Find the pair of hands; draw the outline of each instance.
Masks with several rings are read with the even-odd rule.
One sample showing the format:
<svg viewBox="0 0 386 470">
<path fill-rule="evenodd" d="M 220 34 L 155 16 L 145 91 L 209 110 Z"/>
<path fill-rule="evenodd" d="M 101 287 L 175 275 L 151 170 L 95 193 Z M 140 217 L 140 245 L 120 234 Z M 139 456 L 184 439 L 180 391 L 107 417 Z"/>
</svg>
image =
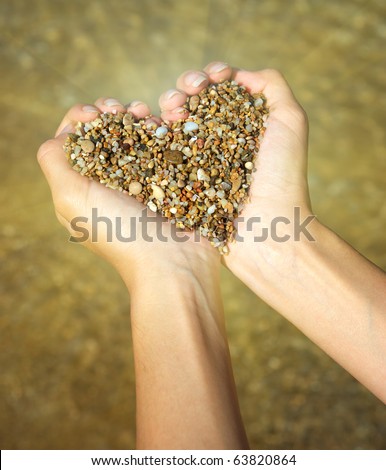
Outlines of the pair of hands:
<svg viewBox="0 0 386 470">
<path fill-rule="evenodd" d="M 249 259 L 252 251 L 259 250 L 264 258 L 264 243 L 255 243 L 254 238 L 261 229 L 249 230 L 246 222 L 253 217 L 260 217 L 263 226 L 269 226 L 272 219 L 278 216 L 292 220 L 294 206 L 300 207 L 305 215 L 311 214 L 306 176 L 307 158 L 307 139 L 308 129 L 306 115 L 295 99 L 283 76 L 275 70 L 252 72 L 235 69 L 221 62 L 213 62 L 206 66 L 203 71 L 187 71 L 177 79 L 177 88 L 163 93 L 159 100 L 162 119 L 172 121 L 186 118 L 188 113 L 183 106 L 187 96 L 197 94 L 211 82 L 218 82 L 232 78 L 244 86 L 252 93 L 263 92 L 267 98 L 270 112 L 265 133 L 256 162 L 257 168 L 250 189 L 250 201 L 241 213 L 243 220 L 237 226 L 239 234 L 244 240 L 231 244 L 229 255 L 224 258 L 224 263 L 233 271 Z M 88 218 L 86 227 L 91 234 L 91 215 L 93 207 L 98 209 L 98 215 L 112 220 L 114 233 L 116 220 L 123 220 L 122 233 L 130 233 L 129 219 L 140 216 L 144 207 L 133 198 L 83 177 L 72 170 L 65 157 L 63 146 L 68 132 L 72 132 L 77 121 L 85 122 L 93 120 L 99 112 L 130 111 L 137 119 L 150 116 L 151 111 L 145 103 L 135 101 L 126 107 L 113 99 L 99 98 L 94 106 L 79 104 L 69 110 L 59 127 L 54 138 L 44 143 L 38 151 L 38 160 L 50 186 L 58 219 L 73 236 L 77 235 L 71 225 L 73 219 L 80 216 Z M 193 270 L 199 268 L 203 263 L 215 265 L 219 263 L 220 256 L 207 240 L 195 241 L 193 233 L 188 233 L 188 241 L 182 242 L 170 240 L 166 243 L 159 241 L 155 235 L 152 243 L 145 242 L 138 232 L 135 243 L 125 243 L 114 239 L 112 243 L 107 241 L 106 233 L 99 232 L 97 242 L 86 241 L 86 246 L 106 259 L 116 267 L 129 286 L 148 271 L 149 266 L 161 270 L 173 263 Z M 167 237 L 170 230 L 170 223 L 163 223 L 163 234 Z M 153 122 L 160 123 L 160 118 L 150 117 Z"/>
<path fill-rule="evenodd" d="M 266 129 L 255 164 L 257 169 L 250 187 L 250 200 L 243 209 L 237 224 L 238 235 L 243 239 L 230 245 L 230 253 L 222 259 L 225 265 L 260 297 L 291 322 L 386 404 L 386 316 L 385 274 L 325 226 L 315 220 L 310 228 L 315 244 L 290 238 L 284 244 L 270 236 L 263 242 L 255 241 L 274 221 L 279 237 L 291 235 L 297 222 L 294 208 L 299 207 L 302 220 L 307 220 L 311 214 L 307 180 L 307 118 L 281 74 L 273 70 L 253 72 L 234 69 L 223 63 L 213 62 L 201 71 L 187 71 L 177 79 L 177 88 L 162 94 L 159 101 L 162 119 L 171 121 L 185 118 L 189 115 L 183 107 L 187 96 L 197 94 L 210 83 L 232 78 L 253 93 L 264 92 L 270 111 Z M 135 242 L 107 241 L 106 233 L 99 233 L 96 242 L 84 242 L 88 247 L 114 265 L 126 283 L 131 293 L 131 317 L 136 364 L 138 444 L 141 448 L 244 448 L 247 444 L 238 407 L 232 374 L 219 286 L 220 254 L 204 237 L 197 243 L 192 232 L 187 232 L 188 240 L 182 243 L 172 239 L 170 222 L 164 222 L 162 234 L 168 238 L 167 244 L 152 233 L 153 243 L 146 242 L 138 231 Z M 81 176 L 69 166 L 63 148 L 64 141 L 76 122 L 92 121 L 99 112 L 129 111 L 139 119 L 150 115 L 150 109 L 143 103 L 133 102 L 126 108 L 115 100 L 101 98 L 93 105 L 77 105 L 69 111 L 58 128 L 55 138 L 44 143 L 39 149 L 38 159 L 50 185 L 58 219 L 76 237 L 70 222 L 77 217 L 87 218 L 86 229 L 91 233 L 92 210 L 97 208 L 99 216 L 110 220 L 116 233 L 115 221 L 123 221 L 121 232 L 125 236 L 131 233 L 130 219 L 141 217 L 144 206 L 133 198 Z M 249 227 L 250 220 L 260 220 L 260 224 Z M 160 119 L 152 116 L 151 120 L 159 123 Z"/>
</svg>

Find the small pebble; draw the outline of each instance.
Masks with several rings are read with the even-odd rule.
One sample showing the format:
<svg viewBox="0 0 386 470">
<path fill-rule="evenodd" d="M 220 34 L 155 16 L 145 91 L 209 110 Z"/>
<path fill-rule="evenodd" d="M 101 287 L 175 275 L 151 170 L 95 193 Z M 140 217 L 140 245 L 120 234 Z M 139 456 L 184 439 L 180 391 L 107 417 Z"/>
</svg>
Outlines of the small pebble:
<svg viewBox="0 0 386 470">
<path fill-rule="evenodd" d="M 133 114 L 132 114 L 128 112 L 128 113 L 125 114 L 122 121 L 124 126 L 127 126 L 132 124 L 134 120 L 134 118 Z"/>
<path fill-rule="evenodd" d="M 214 213 L 216 209 L 216 205 L 214 204 L 212 205 L 207 209 L 207 213 L 210 215 Z"/>
<path fill-rule="evenodd" d="M 138 182 L 131 182 L 129 185 L 128 189 L 131 194 L 136 195 L 140 194 L 142 190 L 142 184 Z"/>
<path fill-rule="evenodd" d="M 153 212 L 157 212 L 157 207 L 155 203 L 151 201 L 149 201 L 147 205 L 149 209 Z"/>
<path fill-rule="evenodd" d="M 198 124 L 194 122 L 189 121 L 184 124 L 184 129 L 183 129 L 185 134 L 198 130 L 199 128 Z"/>
<path fill-rule="evenodd" d="M 233 194 L 238 191 L 238 190 L 240 187 L 242 182 L 242 178 L 240 177 L 233 181 L 233 182 L 232 186 L 231 191 Z"/>
<path fill-rule="evenodd" d="M 90 140 L 84 140 L 80 142 L 80 145 L 83 151 L 87 153 L 89 153 L 93 152 L 95 148 L 95 144 Z"/>
<path fill-rule="evenodd" d="M 249 170 L 252 170 L 254 167 L 253 163 L 249 161 L 245 163 L 245 168 Z"/>
<path fill-rule="evenodd" d="M 156 199 L 161 200 L 165 198 L 165 194 L 164 190 L 160 187 L 156 185 L 152 185 L 151 187 L 152 189 L 153 195 Z"/>
<path fill-rule="evenodd" d="M 161 126 L 156 129 L 155 134 L 157 138 L 161 139 L 167 135 L 168 131 L 167 127 Z"/>
<path fill-rule="evenodd" d="M 204 192 L 207 196 L 211 198 L 215 197 L 216 193 L 216 192 L 215 188 L 212 187 L 204 191 Z"/>
<path fill-rule="evenodd" d="M 194 95 L 190 97 L 189 102 L 189 107 L 192 112 L 196 111 L 200 102 L 200 98 L 198 95 Z"/>
<path fill-rule="evenodd" d="M 197 172 L 197 179 L 200 181 L 210 181 L 210 177 L 207 175 L 203 169 L 199 168 Z"/>
<path fill-rule="evenodd" d="M 164 158 L 169 162 L 175 164 L 179 164 L 183 162 L 183 155 L 181 151 L 177 150 L 168 150 L 163 153 Z"/>
</svg>

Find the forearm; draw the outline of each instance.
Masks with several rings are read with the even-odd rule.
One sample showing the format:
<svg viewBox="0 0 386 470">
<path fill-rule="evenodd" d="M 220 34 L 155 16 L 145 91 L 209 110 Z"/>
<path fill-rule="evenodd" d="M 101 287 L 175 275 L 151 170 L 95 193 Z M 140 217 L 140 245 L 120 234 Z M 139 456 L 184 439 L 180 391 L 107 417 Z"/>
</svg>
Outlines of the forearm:
<svg viewBox="0 0 386 470">
<path fill-rule="evenodd" d="M 386 278 L 384 273 L 326 227 L 314 221 L 313 226 L 314 242 L 273 243 L 263 248 L 253 249 L 253 256 L 246 258 L 240 267 L 235 267 L 236 273 L 245 283 L 269 304 L 288 319 L 383 401 L 386 402 Z"/>
<path fill-rule="evenodd" d="M 201 264 L 200 275 L 190 272 L 182 266 L 150 269 L 130 287 L 131 295 L 131 311 L 136 377 L 137 401 L 137 448 L 186 449 L 246 448 L 247 443 L 239 412 L 225 330 L 219 287 L 218 271 Z"/>
</svg>

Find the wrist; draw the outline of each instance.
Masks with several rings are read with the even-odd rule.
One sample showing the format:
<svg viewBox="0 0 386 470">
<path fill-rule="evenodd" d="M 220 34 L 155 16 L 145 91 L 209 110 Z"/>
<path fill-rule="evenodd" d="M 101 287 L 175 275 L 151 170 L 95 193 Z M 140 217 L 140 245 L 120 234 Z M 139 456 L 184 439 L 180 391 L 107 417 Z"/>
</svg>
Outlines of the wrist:
<svg viewBox="0 0 386 470">
<path fill-rule="evenodd" d="M 206 280 L 208 286 L 215 284 L 215 280 L 217 280 L 220 263 L 220 257 L 216 250 L 211 247 L 207 250 L 200 249 L 183 251 L 164 246 L 164 250 L 157 249 L 153 251 L 150 247 L 147 252 L 137 254 L 134 260 L 130 256 L 127 262 L 123 261 L 119 264 L 118 270 L 128 289 L 131 295 L 135 295 L 135 291 L 151 287 L 155 290 L 159 290 L 173 284 L 180 285 L 185 282 L 189 283 L 193 279 L 202 280 Z"/>
<path fill-rule="evenodd" d="M 310 214 L 302 216 L 304 221 L 307 217 L 312 217 L 307 227 L 307 235 L 299 234 L 296 230 L 295 223 L 292 219 L 290 224 L 284 225 L 272 235 L 272 233 L 262 242 L 261 237 L 261 229 L 255 232 L 250 233 L 248 238 L 243 242 L 235 246 L 235 256 L 232 256 L 232 246 L 231 255 L 226 261 L 228 268 L 241 280 L 259 296 L 272 305 L 272 298 L 279 294 L 290 284 L 288 281 L 291 276 L 297 275 L 298 268 L 317 253 L 318 241 L 328 229 Z"/>
<path fill-rule="evenodd" d="M 209 263 L 201 262 L 201 268 L 197 267 L 197 258 L 191 264 L 185 260 L 154 264 L 146 270 L 137 270 L 134 276 L 130 278 L 128 285 L 130 296 L 132 331 L 147 331 L 140 341 L 155 344 L 161 337 L 163 342 L 172 341 L 175 347 L 183 350 L 187 348 L 193 350 L 201 344 L 202 348 L 208 347 L 212 351 L 227 351 L 227 345 L 219 279 L 220 269 L 219 257 L 216 257 L 216 263 Z"/>
</svg>

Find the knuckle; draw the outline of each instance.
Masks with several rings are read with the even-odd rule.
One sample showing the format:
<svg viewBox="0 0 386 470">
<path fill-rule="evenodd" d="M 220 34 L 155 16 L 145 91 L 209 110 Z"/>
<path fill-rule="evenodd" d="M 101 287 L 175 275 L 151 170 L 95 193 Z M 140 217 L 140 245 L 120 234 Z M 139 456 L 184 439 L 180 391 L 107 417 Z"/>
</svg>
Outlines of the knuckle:
<svg viewBox="0 0 386 470">
<path fill-rule="evenodd" d="M 288 117 L 288 119 L 302 126 L 307 126 L 308 124 L 308 118 L 306 113 L 304 109 L 296 102 L 288 104 L 286 106 L 282 108 L 283 113 Z"/>
<path fill-rule="evenodd" d="M 56 139 L 50 139 L 41 144 L 41 145 L 38 150 L 37 155 L 37 159 L 41 167 L 44 163 L 44 157 L 55 148 L 56 143 Z"/>
<path fill-rule="evenodd" d="M 298 104 L 297 104 L 293 111 L 294 116 L 295 118 L 300 124 L 308 126 L 308 116 L 306 112 L 302 106 Z"/>
<path fill-rule="evenodd" d="M 270 76 L 271 78 L 276 79 L 284 79 L 284 75 L 278 70 L 273 68 L 268 68 L 263 70 L 263 73 Z"/>
<path fill-rule="evenodd" d="M 67 215 L 71 213 L 73 208 L 73 200 L 71 196 L 68 192 L 68 191 L 61 190 L 57 190 L 52 192 L 53 200 L 56 211 L 60 213 L 61 215 L 65 214 Z"/>
</svg>

